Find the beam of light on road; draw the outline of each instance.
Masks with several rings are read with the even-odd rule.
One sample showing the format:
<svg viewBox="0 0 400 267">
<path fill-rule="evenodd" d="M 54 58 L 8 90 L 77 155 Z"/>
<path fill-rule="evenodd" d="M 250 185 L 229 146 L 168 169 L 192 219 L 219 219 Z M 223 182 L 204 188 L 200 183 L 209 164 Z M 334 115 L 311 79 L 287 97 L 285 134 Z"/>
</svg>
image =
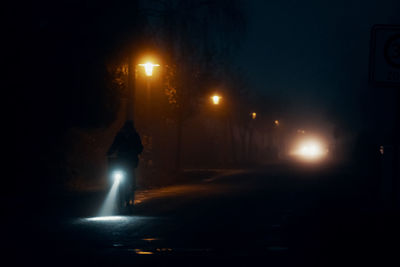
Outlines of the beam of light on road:
<svg viewBox="0 0 400 267">
<path fill-rule="evenodd" d="M 110 225 L 120 225 L 120 223 L 126 223 L 132 225 L 144 223 L 148 223 L 148 221 L 152 221 L 154 220 L 158 221 L 161 220 L 165 220 L 161 217 L 157 217 L 141 216 L 136 215 L 132 216 L 124 216 L 117 215 L 113 216 L 101 216 L 82 218 L 78 218 L 77 220 L 73 221 L 78 224 L 97 223 L 102 223 Z M 149 242 L 151 241 L 155 241 L 160 240 L 157 238 L 150 238 L 141 240 Z"/>
<path fill-rule="evenodd" d="M 88 221 L 93 221 L 98 222 L 96 221 L 102 222 L 102 221 L 106 222 L 113 221 L 122 221 L 127 220 L 127 217 L 123 216 L 101 216 L 97 217 L 94 217 L 85 219 Z"/>
<path fill-rule="evenodd" d="M 99 216 L 103 217 L 105 216 L 109 216 L 114 214 L 116 209 L 116 205 L 118 192 L 118 188 L 120 183 L 120 179 L 116 179 L 113 184 L 107 196 L 99 213 Z"/>
<path fill-rule="evenodd" d="M 129 225 L 130 227 L 134 227 L 146 224 L 150 221 L 156 220 L 157 222 L 164 219 L 160 217 L 136 216 L 100 216 L 83 218 L 79 218 L 73 221 L 74 224 L 81 225 L 91 225 L 100 226 L 102 225 L 108 227 L 119 227 L 122 225 Z M 148 240 L 156 241 L 160 239 L 154 238 L 154 240 L 150 239 Z M 144 241 L 151 242 L 146 240 Z"/>
</svg>

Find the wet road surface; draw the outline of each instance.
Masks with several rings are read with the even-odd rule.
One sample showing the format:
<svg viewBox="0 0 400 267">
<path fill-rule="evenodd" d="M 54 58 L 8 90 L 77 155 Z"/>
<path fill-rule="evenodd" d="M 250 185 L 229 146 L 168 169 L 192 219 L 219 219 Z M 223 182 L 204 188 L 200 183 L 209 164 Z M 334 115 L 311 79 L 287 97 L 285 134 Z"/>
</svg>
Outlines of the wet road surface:
<svg viewBox="0 0 400 267">
<path fill-rule="evenodd" d="M 359 264 L 373 260 L 389 259 L 392 255 L 394 247 L 388 245 L 388 233 L 380 230 L 376 217 L 365 211 L 368 199 L 359 189 L 358 180 L 344 169 L 320 168 L 307 169 L 287 166 L 253 171 L 234 172 L 186 184 L 139 192 L 136 197 L 136 207 L 133 215 L 106 217 L 97 217 L 88 212 L 86 216 L 47 214 L 40 216 L 21 217 L 7 230 L 13 252 L 20 256 L 18 260 L 27 261 L 74 263 L 103 263 L 107 265 L 183 265 L 187 266 L 212 265 L 238 265 L 247 266 L 261 263 L 274 266 L 335 265 L 345 262 Z"/>
</svg>

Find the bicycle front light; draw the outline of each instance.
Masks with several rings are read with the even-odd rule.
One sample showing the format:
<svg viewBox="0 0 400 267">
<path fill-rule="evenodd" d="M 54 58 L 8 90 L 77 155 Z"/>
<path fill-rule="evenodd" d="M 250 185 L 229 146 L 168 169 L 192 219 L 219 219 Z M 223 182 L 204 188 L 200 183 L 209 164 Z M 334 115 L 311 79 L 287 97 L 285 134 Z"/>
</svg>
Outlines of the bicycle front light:
<svg viewBox="0 0 400 267">
<path fill-rule="evenodd" d="M 124 174 L 123 172 L 118 170 L 119 171 L 114 171 L 112 175 L 113 180 L 115 183 L 119 183 L 122 182 L 123 178 L 124 180 Z"/>
</svg>

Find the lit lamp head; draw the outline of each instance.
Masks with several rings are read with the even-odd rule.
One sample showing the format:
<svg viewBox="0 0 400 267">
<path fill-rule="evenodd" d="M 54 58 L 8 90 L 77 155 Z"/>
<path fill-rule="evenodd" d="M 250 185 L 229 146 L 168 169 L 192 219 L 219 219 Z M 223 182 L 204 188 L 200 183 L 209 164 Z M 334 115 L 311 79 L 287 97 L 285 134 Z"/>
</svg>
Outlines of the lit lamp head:
<svg viewBox="0 0 400 267">
<path fill-rule="evenodd" d="M 214 105 L 218 105 L 220 103 L 221 97 L 217 95 L 213 95 L 211 98 L 213 102 Z"/>
<path fill-rule="evenodd" d="M 115 171 L 112 176 L 115 183 L 119 183 L 122 182 L 122 181 L 124 177 L 124 173 L 121 171 Z"/>
<path fill-rule="evenodd" d="M 145 67 L 144 68 L 146 75 L 147 76 L 152 76 L 154 67 L 157 67 L 161 65 L 157 64 L 154 64 L 150 62 L 147 62 L 143 64 L 139 64 L 139 66 Z"/>
</svg>

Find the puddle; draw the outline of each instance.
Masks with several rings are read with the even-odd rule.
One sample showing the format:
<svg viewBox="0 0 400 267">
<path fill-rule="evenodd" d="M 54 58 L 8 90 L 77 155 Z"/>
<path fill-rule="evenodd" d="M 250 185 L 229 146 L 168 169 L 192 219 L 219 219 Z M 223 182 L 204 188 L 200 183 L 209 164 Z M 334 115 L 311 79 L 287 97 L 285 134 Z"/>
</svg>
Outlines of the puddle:
<svg viewBox="0 0 400 267">
<path fill-rule="evenodd" d="M 132 252 L 133 250 L 136 254 L 141 255 L 150 255 L 154 254 L 154 252 L 148 251 L 144 251 L 140 249 L 133 249 Z"/>
<path fill-rule="evenodd" d="M 158 238 L 142 238 L 141 240 L 149 242 L 161 240 Z"/>
</svg>

